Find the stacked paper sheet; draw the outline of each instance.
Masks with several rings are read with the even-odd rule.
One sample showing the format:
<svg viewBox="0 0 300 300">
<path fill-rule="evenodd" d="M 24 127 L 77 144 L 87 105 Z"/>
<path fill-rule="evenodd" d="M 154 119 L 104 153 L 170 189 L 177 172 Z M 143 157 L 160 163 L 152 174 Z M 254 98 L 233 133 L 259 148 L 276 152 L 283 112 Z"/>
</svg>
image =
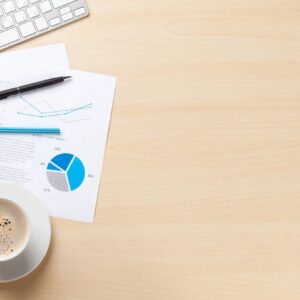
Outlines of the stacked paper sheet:
<svg viewBox="0 0 300 300">
<path fill-rule="evenodd" d="M 62 134 L 58 136 L 26 135 L 0 135 L 0 181 L 13 182 L 28 188 L 38 196 L 44 203 L 52 216 L 91 222 L 94 217 L 102 166 L 110 120 L 116 82 L 114 77 L 107 76 L 73 70 L 69 68 L 66 50 L 64 45 L 54 45 L 45 47 L 9 53 L 0 55 L 0 90 L 53 77 L 71 75 L 72 79 L 58 85 L 9 98 L 0 102 L 0 126 L 29 127 L 61 127 Z M 45 57 L 47 62 L 45 66 Z"/>
</svg>

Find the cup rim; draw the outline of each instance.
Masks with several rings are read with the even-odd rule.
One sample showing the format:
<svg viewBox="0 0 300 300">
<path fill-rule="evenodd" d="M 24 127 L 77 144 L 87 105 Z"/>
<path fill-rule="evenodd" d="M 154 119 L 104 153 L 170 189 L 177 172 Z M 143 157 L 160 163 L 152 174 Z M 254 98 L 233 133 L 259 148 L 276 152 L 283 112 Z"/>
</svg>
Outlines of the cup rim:
<svg viewBox="0 0 300 300">
<path fill-rule="evenodd" d="M 22 254 L 25 249 L 28 245 L 30 240 L 30 226 L 29 219 L 24 209 L 17 203 L 14 200 L 0 197 L 0 202 L 3 201 L 10 203 L 11 203 L 17 207 L 20 211 L 24 217 L 27 229 L 27 234 L 26 239 L 21 247 L 11 255 L 7 257 L 1 258 L 0 256 L 0 263 L 8 262 L 16 258 L 21 254 Z"/>
</svg>

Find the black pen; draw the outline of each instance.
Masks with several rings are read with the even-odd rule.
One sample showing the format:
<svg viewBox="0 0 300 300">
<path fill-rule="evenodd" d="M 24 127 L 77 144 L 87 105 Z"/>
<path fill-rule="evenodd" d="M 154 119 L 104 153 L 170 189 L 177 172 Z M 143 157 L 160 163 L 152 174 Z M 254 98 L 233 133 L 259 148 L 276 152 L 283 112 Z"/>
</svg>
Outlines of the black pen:
<svg viewBox="0 0 300 300">
<path fill-rule="evenodd" d="M 63 76 L 59 77 L 48 79 L 41 81 L 25 85 L 9 89 L 2 91 L 0 91 L 0 100 L 6 99 L 7 97 L 15 95 L 22 93 L 27 92 L 46 87 L 54 85 L 65 81 L 67 79 L 72 77 L 70 76 Z"/>
</svg>

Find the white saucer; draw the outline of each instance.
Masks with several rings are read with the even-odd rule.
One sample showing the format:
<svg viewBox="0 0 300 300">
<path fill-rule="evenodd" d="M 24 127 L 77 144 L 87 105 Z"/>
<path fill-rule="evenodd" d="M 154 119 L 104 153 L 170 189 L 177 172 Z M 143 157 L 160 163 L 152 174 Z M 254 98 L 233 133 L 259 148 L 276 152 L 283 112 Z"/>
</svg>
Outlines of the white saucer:
<svg viewBox="0 0 300 300">
<path fill-rule="evenodd" d="M 11 200 L 20 206 L 25 212 L 29 220 L 31 230 L 31 234 L 29 242 L 23 253 L 11 261 L 4 262 L 1 263 L 0 276 L 0 283 L 12 281 L 19 279 L 27 275 L 36 269 L 46 255 L 50 244 L 51 236 L 51 225 L 49 216 L 46 209 L 37 197 L 27 190 L 19 186 L 7 183 L 0 183 L 0 198 L 8 199 Z"/>
</svg>

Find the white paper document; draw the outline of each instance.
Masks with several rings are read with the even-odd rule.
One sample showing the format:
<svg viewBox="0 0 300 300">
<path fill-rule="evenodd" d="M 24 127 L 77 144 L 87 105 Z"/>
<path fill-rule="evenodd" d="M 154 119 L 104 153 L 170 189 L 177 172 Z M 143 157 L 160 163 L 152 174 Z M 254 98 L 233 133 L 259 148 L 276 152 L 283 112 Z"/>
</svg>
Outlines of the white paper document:
<svg viewBox="0 0 300 300">
<path fill-rule="evenodd" d="M 59 136 L 49 135 L 0 135 L 0 181 L 7 181 L 19 184 L 29 189 L 43 201 L 52 216 L 91 222 L 93 221 L 103 160 L 110 120 L 116 81 L 114 77 L 100 75 L 62 68 L 48 68 L 38 65 L 21 63 L 18 59 L 13 62 L 8 58 L 0 56 L 0 90 L 56 76 L 69 75 L 73 78 L 61 84 L 16 96 L 0 101 L 0 126 L 20 127 L 59 127 L 63 133 Z"/>
<path fill-rule="evenodd" d="M 20 63 L 24 62 L 29 63 L 39 64 L 49 66 L 57 66 L 61 68 L 68 68 L 69 66 L 68 58 L 66 48 L 64 44 L 56 44 L 34 48 L 24 49 L 26 50 L 13 51 L 7 52 L 0 54 L 0 58 L 10 59 L 15 61 L 16 60 Z"/>
</svg>

